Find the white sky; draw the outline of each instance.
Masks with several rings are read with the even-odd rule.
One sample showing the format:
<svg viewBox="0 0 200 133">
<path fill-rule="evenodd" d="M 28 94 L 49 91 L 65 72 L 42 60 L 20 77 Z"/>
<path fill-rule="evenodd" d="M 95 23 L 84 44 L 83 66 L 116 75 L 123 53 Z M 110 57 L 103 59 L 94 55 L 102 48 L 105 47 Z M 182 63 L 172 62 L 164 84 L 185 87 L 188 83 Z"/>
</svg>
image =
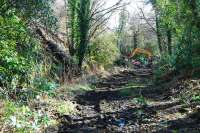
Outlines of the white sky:
<svg viewBox="0 0 200 133">
<path fill-rule="evenodd" d="M 149 5 L 145 5 L 144 2 L 146 0 L 124 0 L 124 2 L 129 3 L 131 4 L 127 6 L 127 10 L 129 11 L 130 15 L 134 15 L 133 14 L 135 15 L 139 13 L 138 7 L 143 9 L 145 13 L 148 13 L 152 11 L 152 9 L 151 5 L 147 4 Z M 111 18 L 108 24 L 108 27 L 113 28 L 117 26 L 118 24 L 119 14 L 118 16 L 119 12 L 116 12 Z M 107 7 L 111 6 L 117 2 L 119 0 L 105 0 L 106 2 L 105 8 L 106 7 Z M 62 7 L 64 4 L 64 0 L 56 0 L 56 7 Z M 56 8 L 59 9 L 63 9 L 61 8 Z"/>
<path fill-rule="evenodd" d="M 136 14 L 140 13 L 139 8 L 142 8 L 147 15 L 148 13 L 152 12 L 152 6 L 150 4 L 146 5 L 144 1 L 146 0 L 124 0 L 124 2 L 130 3 L 130 4 L 126 6 L 128 13 L 129 11 L 129 16 L 138 15 Z M 116 12 L 110 20 L 110 23 L 109 21 L 108 26 L 112 28 L 117 27 L 119 19 L 119 12 Z M 119 0 L 110 0 L 107 2 L 107 6 L 110 6 L 117 2 Z"/>
</svg>

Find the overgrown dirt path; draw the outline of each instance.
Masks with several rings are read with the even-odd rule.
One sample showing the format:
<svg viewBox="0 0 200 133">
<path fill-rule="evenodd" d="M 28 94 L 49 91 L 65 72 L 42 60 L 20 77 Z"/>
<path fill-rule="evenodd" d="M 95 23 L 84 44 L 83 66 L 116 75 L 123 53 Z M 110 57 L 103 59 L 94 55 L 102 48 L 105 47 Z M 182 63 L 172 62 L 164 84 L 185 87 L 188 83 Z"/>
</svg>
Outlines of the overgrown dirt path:
<svg viewBox="0 0 200 133">
<path fill-rule="evenodd" d="M 59 132 L 70 132 L 75 133 L 79 132 L 88 133 L 96 133 L 127 132 L 125 133 L 134 132 L 142 133 L 147 132 L 174 132 L 179 131 L 188 132 L 200 132 L 197 128 L 200 127 L 198 117 L 196 117 L 197 114 L 193 113 L 189 114 L 189 109 L 185 108 L 183 109 L 181 102 L 175 99 L 170 97 L 174 92 L 168 89 L 164 89 L 161 87 L 155 87 L 151 86 L 152 80 L 151 70 L 144 69 L 135 71 L 131 70 L 122 71 L 107 78 L 102 79 L 100 82 L 95 84 L 96 88 L 95 90 L 87 92 L 81 95 L 76 95 L 75 100 L 78 104 L 77 108 L 81 113 L 77 116 L 62 116 L 61 123 L 59 128 Z"/>
</svg>

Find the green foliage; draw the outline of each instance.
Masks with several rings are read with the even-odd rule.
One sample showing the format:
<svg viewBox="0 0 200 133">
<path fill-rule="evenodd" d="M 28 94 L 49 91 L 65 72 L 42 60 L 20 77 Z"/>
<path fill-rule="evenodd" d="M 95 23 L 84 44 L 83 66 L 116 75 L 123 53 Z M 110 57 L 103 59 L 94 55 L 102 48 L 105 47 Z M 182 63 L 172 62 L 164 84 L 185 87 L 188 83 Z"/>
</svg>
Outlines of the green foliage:
<svg viewBox="0 0 200 133">
<path fill-rule="evenodd" d="M 13 132 L 34 132 L 38 131 L 42 128 L 46 127 L 49 125 L 54 123 L 48 115 L 42 112 L 38 111 L 32 110 L 27 106 L 19 106 L 14 103 L 9 101 L 5 101 L 2 109 L 0 110 L 3 112 L 3 116 L 0 119 L 1 120 L 3 120 L 5 125 L 12 129 Z"/>
<path fill-rule="evenodd" d="M 23 19 L 23 21 L 28 23 L 29 21 L 36 20 L 46 26 L 52 28 L 56 28 L 57 19 L 53 14 L 54 12 L 52 8 L 51 8 L 54 2 L 53 0 L 30 0 L 26 1 L 16 0 L 1 0 L 0 3 L 1 7 L 0 8 L 0 15 L 6 17 L 10 11 L 15 11 L 17 16 L 22 19 Z"/>
<path fill-rule="evenodd" d="M 145 98 L 141 95 L 140 97 L 136 98 L 133 99 L 132 102 L 137 104 L 140 105 L 144 106 L 147 105 L 147 102 Z"/>
<path fill-rule="evenodd" d="M 78 26 L 78 15 L 77 17 L 78 13 L 77 11 L 78 5 L 78 1 L 76 0 L 68 0 L 68 5 L 69 13 L 68 11 L 69 16 L 68 14 L 68 19 L 70 19 L 69 24 L 71 28 L 70 29 L 70 36 L 69 34 L 70 39 L 70 43 L 69 50 L 71 55 L 72 55 L 73 57 L 76 52 L 76 48 L 79 41 L 79 37 L 78 39 L 79 35 L 78 30 L 79 29 Z"/>
<path fill-rule="evenodd" d="M 9 131 L 18 133 L 37 132 L 42 132 L 49 126 L 58 124 L 54 118 L 52 118 L 53 112 L 58 113 L 61 115 L 70 115 L 78 113 L 76 109 L 76 104 L 69 101 L 59 100 L 55 98 L 49 97 L 47 96 L 49 95 L 45 95 L 39 94 L 41 95 L 38 95 L 36 100 L 32 100 L 28 105 L 30 106 L 24 105 L 20 104 L 22 103 L 7 101 L 1 101 L 1 105 L 0 112 L 1 115 L 0 120 L 0 126 L 4 125 L 4 128 Z M 34 108 L 36 103 L 37 106 L 37 110 Z M 3 128 L 2 131 L 4 132 Z"/>
<path fill-rule="evenodd" d="M 47 27 L 55 29 L 56 27 L 56 18 L 54 17 L 52 8 L 53 1 L 51 0 L 46 1 L 42 0 L 35 1 L 35 0 L 26 1 L 22 1 L 16 0 L 12 1 L 8 0 L 9 1 L 2 0 L 0 3 L 2 6 L 0 9 L 0 34 L 2 35 L 0 38 L 0 86 L 4 88 L 11 89 L 15 89 L 20 86 L 20 87 L 29 87 L 35 77 L 34 76 L 40 77 L 46 69 L 44 66 L 43 62 L 45 59 L 43 54 L 41 50 L 41 45 L 39 41 L 33 37 L 33 32 L 29 29 L 28 24 L 34 20 L 36 20 Z M 37 70 L 39 65 L 42 65 L 42 72 L 41 70 L 39 75 Z M 43 90 L 50 88 L 48 85 L 43 85 L 43 88 L 40 86 Z M 47 84 L 46 82 L 42 84 Z"/>
<path fill-rule="evenodd" d="M 97 64 L 105 66 L 105 67 L 113 64 L 113 63 L 119 56 L 119 51 L 117 47 L 116 42 L 114 35 L 110 34 L 106 34 L 106 35 L 101 36 L 95 39 L 89 47 L 89 51 L 90 51 L 88 55 L 88 60 L 90 64 Z"/>
<path fill-rule="evenodd" d="M 78 64 L 81 69 L 82 65 L 82 64 L 84 60 L 86 52 L 87 52 L 87 49 L 89 41 L 89 33 L 91 20 L 90 16 L 91 12 L 90 5 L 91 7 L 91 1 L 89 0 L 80 0 L 80 2 L 78 8 L 79 9 L 78 12 L 78 28 L 79 40 L 80 40 L 77 46 L 78 46 L 77 50 L 77 54 L 79 62 Z"/>
<path fill-rule="evenodd" d="M 136 56 L 132 57 L 138 61 L 140 61 L 143 65 L 147 65 L 148 63 L 148 57 L 149 56 L 145 55 L 139 54 L 141 55 L 134 55 Z"/>
<path fill-rule="evenodd" d="M 171 56 L 167 54 L 166 54 L 162 56 L 161 57 L 160 61 L 159 59 L 158 62 L 155 62 L 155 66 L 159 66 L 154 70 L 154 74 L 156 83 L 159 83 L 160 82 L 160 78 L 164 76 L 166 73 L 176 70 L 175 63 L 176 65 L 176 57 L 175 55 L 171 55 Z"/>
<path fill-rule="evenodd" d="M 193 95 L 191 99 L 191 100 L 196 102 L 200 102 L 200 95 Z"/>
<path fill-rule="evenodd" d="M 45 78 L 39 77 L 41 78 L 35 78 L 33 82 L 33 86 L 39 91 L 44 92 L 50 92 L 54 90 L 60 86 L 54 82 L 51 82 L 49 81 Z"/>
<path fill-rule="evenodd" d="M 34 59 L 34 55 L 36 54 L 37 48 L 32 40 L 28 34 L 28 32 L 23 23 L 14 13 L 11 13 L 9 17 L 5 18 L 1 16 L 0 17 L 0 34 L 4 36 L 0 36 L 0 77 L 1 81 L 0 84 L 6 87 L 11 88 L 15 87 L 15 85 L 20 85 L 26 82 L 27 82 L 28 74 L 30 73 L 33 67 Z"/>
<path fill-rule="evenodd" d="M 81 69 L 82 65 L 82 64 L 86 55 L 89 42 L 89 33 L 91 21 L 90 14 L 91 16 L 91 0 L 77 0 L 79 1 L 73 0 L 69 0 L 68 3 L 69 3 L 68 5 L 70 22 L 70 43 L 71 43 L 69 47 L 70 53 L 72 56 L 76 54 L 78 60 L 78 64 Z"/>
<path fill-rule="evenodd" d="M 75 114 L 77 113 L 76 106 L 78 106 L 70 101 L 65 101 L 59 100 L 49 99 L 48 102 L 51 106 L 50 109 L 51 107 L 53 111 L 54 110 L 57 112 L 62 115 L 68 115 Z"/>
<path fill-rule="evenodd" d="M 179 72 L 192 69 L 198 69 L 200 66 L 200 61 L 199 56 L 200 58 L 199 49 L 200 51 L 199 43 L 200 27 L 198 23 L 200 22 L 199 15 L 199 2 L 195 1 L 188 1 L 184 0 L 177 2 L 178 1 L 164 0 L 157 0 L 155 1 L 151 1 L 158 11 L 159 18 L 160 22 L 160 28 L 163 32 L 162 36 L 166 37 L 167 36 L 167 32 L 170 31 L 173 36 L 171 36 L 172 42 L 172 46 L 168 49 L 172 49 L 172 53 L 171 56 L 166 56 L 162 57 L 160 63 L 159 62 L 160 67 L 159 68 L 158 73 L 164 73 L 171 69 L 175 70 Z M 164 46 L 163 44 L 163 48 L 170 47 L 168 46 Z M 166 51 L 164 51 L 163 55 L 166 55 Z"/>
</svg>

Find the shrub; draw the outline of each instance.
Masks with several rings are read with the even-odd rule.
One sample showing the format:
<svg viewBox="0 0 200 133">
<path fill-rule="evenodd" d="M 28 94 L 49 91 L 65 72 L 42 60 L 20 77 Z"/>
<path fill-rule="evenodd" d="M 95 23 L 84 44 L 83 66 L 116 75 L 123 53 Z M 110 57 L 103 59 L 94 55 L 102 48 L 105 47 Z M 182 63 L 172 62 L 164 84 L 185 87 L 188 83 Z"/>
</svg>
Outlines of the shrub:
<svg viewBox="0 0 200 133">
<path fill-rule="evenodd" d="M 48 81 L 48 79 L 40 77 L 39 78 L 35 78 L 33 82 L 33 85 L 37 91 L 46 92 L 44 91 L 49 92 L 50 92 L 57 88 L 59 85 L 58 84 L 54 82 Z"/>
<path fill-rule="evenodd" d="M 154 74 L 155 78 L 154 76 L 156 82 L 159 83 L 161 79 L 159 79 L 169 72 L 174 71 L 176 69 L 175 64 L 175 58 L 177 57 L 173 56 L 170 56 L 166 54 L 166 55 L 161 56 L 160 60 L 157 62 L 156 62 L 155 66 L 159 66 L 154 70 Z M 171 78 L 173 77 L 168 77 Z"/>
<path fill-rule="evenodd" d="M 29 36 L 28 35 L 28 31 L 22 21 L 16 16 L 15 16 L 13 12 L 11 12 L 7 18 L 0 16 L 0 35 L 1 33 L 0 40 L 0 86 L 3 86 L 7 88 L 14 88 L 18 85 L 22 85 L 24 83 L 28 82 L 28 76 L 33 68 L 34 56 L 37 50 L 36 44 L 35 46 L 35 41 Z"/>
<path fill-rule="evenodd" d="M 101 36 L 95 39 L 89 47 L 89 49 L 88 60 L 90 64 L 96 64 L 101 65 L 105 67 L 106 67 L 113 64 L 113 62 L 117 59 L 119 55 L 119 51 L 116 44 L 115 36 L 112 34 L 107 34 L 102 36 Z"/>
</svg>

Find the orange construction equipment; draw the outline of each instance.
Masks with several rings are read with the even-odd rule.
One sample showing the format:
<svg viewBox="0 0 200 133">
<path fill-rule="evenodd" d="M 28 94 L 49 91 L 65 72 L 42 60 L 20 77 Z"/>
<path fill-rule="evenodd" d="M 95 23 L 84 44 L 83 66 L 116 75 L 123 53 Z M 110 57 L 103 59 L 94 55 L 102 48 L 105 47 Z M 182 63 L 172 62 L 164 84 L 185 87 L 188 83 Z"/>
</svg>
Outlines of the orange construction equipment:
<svg viewBox="0 0 200 133">
<path fill-rule="evenodd" d="M 129 58 L 131 58 L 138 54 L 143 54 L 148 56 L 148 58 L 151 58 L 152 57 L 152 53 L 150 49 L 146 49 L 136 48 L 137 49 L 133 49 L 133 51 L 129 54 Z"/>
</svg>

